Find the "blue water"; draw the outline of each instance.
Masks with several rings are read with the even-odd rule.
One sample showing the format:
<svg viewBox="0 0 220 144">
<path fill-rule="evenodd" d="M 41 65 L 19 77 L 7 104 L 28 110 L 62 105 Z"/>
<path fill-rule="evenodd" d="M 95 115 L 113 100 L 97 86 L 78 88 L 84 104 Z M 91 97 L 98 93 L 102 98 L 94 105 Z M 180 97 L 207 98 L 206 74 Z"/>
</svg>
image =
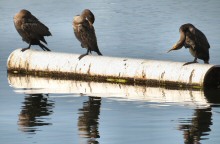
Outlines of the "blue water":
<svg viewBox="0 0 220 144">
<path fill-rule="evenodd" d="M 185 23 L 191 23 L 205 33 L 211 46 L 210 51 L 210 64 L 220 64 L 220 55 L 219 51 L 220 43 L 220 16 L 220 1 L 216 0 L 207 1 L 203 0 L 186 1 L 180 0 L 173 1 L 169 0 L 165 1 L 157 0 L 152 1 L 148 0 L 142 0 L 134 1 L 98 0 L 94 1 L 88 0 L 80 1 L 72 0 L 65 0 L 65 2 L 57 0 L 24 0 L 20 1 L 10 0 L 0 0 L 0 7 L 1 14 L 0 19 L 0 90 L 0 143 L 9 144 L 24 144 L 37 143 L 41 144 L 78 143 L 107 143 L 111 144 L 134 143 L 153 143 L 157 144 L 164 143 L 168 144 L 185 143 L 198 143 L 217 144 L 220 140 L 220 115 L 219 102 L 220 93 L 218 89 L 213 92 L 202 92 L 199 98 L 205 101 L 206 106 L 199 106 L 195 103 L 200 102 L 194 94 L 191 100 L 187 100 L 161 101 L 162 97 L 155 99 L 140 99 L 130 100 L 129 98 L 109 97 L 105 94 L 101 95 L 102 98 L 96 97 L 91 97 L 87 94 L 82 96 L 80 93 L 50 93 L 46 91 L 42 94 L 26 94 L 17 91 L 21 89 L 9 84 L 6 65 L 7 59 L 10 53 L 17 48 L 27 47 L 26 43 L 22 41 L 13 24 L 13 16 L 21 9 L 27 9 L 49 28 L 53 36 L 46 38 L 49 47 L 52 51 L 74 53 L 85 53 L 85 49 L 82 49 L 79 42 L 75 38 L 72 28 L 72 24 L 73 16 L 80 13 L 83 9 L 88 8 L 96 15 L 95 27 L 100 51 L 106 56 L 138 58 L 187 62 L 194 59 L 187 50 L 183 48 L 178 51 L 167 53 L 166 52 L 179 38 L 179 26 Z M 186 94 L 193 93 L 190 89 Z M 33 46 L 34 49 L 40 49 L 39 47 Z M 199 63 L 204 63 L 200 59 Z"/>
</svg>

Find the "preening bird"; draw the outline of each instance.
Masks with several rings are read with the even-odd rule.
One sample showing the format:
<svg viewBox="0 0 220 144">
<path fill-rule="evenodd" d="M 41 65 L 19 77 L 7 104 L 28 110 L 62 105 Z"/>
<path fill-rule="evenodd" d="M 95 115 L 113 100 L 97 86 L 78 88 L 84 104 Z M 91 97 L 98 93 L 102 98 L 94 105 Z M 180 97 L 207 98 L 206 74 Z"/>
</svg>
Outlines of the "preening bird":
<svg viewBox="0 0 220 144">
<path fill-rule="evenodd" d="M 28 10 L 22 9 L 21 11 L 17 13 L 14 17 L 14 24 L 16 29 L 22 38 L 22 40 L 29 44 L 29 45 L 27 48 L 23 48 L 22 51 L 23 52 L 28 49 L 30 49 L 31 45 L 38 45 L 45 51 L 51 51 L 43 44 L 47 44 L 46 40 L 45 40 L 44 36 L 51 36 L 51 34 L 47 26 L 46 26 L 42 23 L 33 15 Z"/>
<path fill-rule="evenodd" d="M 209 50 L 210 46 L 208 41 L 205 35 L 198 29 L 194 26 L 192 24 L 188 23 L 189 24 L 183 24 L 179 29 L 180 34 L 180 38 L 178 42 L 167 52 L 169 52 L 173 50 L 177 50 L 183 47 L 184 46 L 185 48 L 189 48 L 191 55 L 195 57 L 193 61 L 191 62 L 186 63 L 188 64 L 193 63 L 197 63 L 197 58 L 203 60 L 207 65 L 209 62 Z"/>
<path fill-rule="evenodd" d="M 88 9 L 86 9 L 82 11 L 81 15 L 77 15 L 74 17 L 73 24 L 72 23 L 73 27 L 74 33 L 76 37 L 79 41 L 81 43 L 81 47 L 87 49 L 87 52 L 84 54 L 80 55 L 79 59 L 80 59 L 85 56 L 89 54 L 89 52 L 95 51 L 98 55 L 102 55 L 98 47 L 97 40 L 94 27 L 93 26 L 94 20 L 95 22 L 95 17 L 93 13 Z"/>
</svg>

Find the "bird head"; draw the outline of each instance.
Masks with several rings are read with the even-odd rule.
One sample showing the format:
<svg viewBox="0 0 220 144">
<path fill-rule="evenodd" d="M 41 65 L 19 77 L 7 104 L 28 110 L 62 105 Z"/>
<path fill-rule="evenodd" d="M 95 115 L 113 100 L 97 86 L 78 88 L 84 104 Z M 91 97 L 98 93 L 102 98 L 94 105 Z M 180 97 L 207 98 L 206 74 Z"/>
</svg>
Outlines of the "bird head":
<svg viewBox="0 0 220 144">
<path fill-rule="evenodd" d="M 31 12 L 27 11 L 29 10 L 23 9 L 21 10 L 17 13 L 16 13 L 15 17 L 18 18 L 25 18 L 30 16 L 31 14 Z"/>
<path fill-rule="evenodd" d="M 95 16 L 94 15 L 89 9 L 87 9 L 83 10 L 83 12 L 81 14 L 81 16 L 85 18 L 92 24 L 93 24 L 95 20 Z"/>
</svg>

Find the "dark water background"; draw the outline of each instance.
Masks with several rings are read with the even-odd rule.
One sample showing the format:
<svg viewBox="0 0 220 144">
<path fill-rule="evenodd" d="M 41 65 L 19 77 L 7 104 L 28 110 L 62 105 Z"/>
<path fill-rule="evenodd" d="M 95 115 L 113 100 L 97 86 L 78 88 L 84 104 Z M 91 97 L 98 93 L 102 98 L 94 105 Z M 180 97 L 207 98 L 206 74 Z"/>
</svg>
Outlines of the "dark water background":
<svg viewBox="0 0 220 144">
<path fill-rule="evenodd" d="M 41 144 L 70 143 L 107 143 L 111 144 L 134 143 L 165 143 L 170 144 L 199 142 L 197 143 L 217 144 L 220 140 L 220 115 L 219 102 L 220 93 L 218 89 L 213 92 L 204 92 L 206 106 L 200 107 L 196 106 L 197 99 L 189 101 L 192 105 L 183 104 L 186 101 L 168 103 L 164 102 L 160 103 L 156 101 L 152 102 L 147 100 L 143 101 L 139 100 L 129 101 L 125 99 L 113 98 L 101 98 L 85 96 L 80 96 L 80 94 L 45 94 L 26 94 L 18 93 L 16 88 L 9 87 L 6 64 L 9 54 L 14 50 L 18 48 L 28 46 L 21 39 L 14 27 L 13 21 L 13 17 L 19 10 L 24 8 L 29 10 L 42 22 L 49 27 L 53 36 L 46 38 L 49 48 L 53 51 L 73 53 L 84 53 L 86 50 L 81 48 L 72 31 L 72 22 L 73 16 L 80 13 L 83 9 L 88 8 L 92 10 L 96 16 L 95 27 L 100 51 L 106 56 L 140 58 L 162 60 L 180 61 L 184 62 L 194 60 L 187 50 L 183 49 L 167 54 L 166 52 L 179 38 L 179 26 L 185 23 L 191 23 L 204 32 L 208 39 L 211 46 L 210 53 L 210 64 L 220 64 L 220 54 L 219 50 L 220 44 L 220 0 L 196 0 L 192 1 L 176 0 L 177 1 L 169 0 L 164 1 L 160 0 L 140 0 L 134 1 L 98 0 L 94 1 L 88 0 L 81 1 L 71 0 L 59 1 L 61 0 L 23 0 L 19 1 L 13 0 L 0 0 L 0 7 L 0 108 L 0 143 L 7 144 L 24 144 L 37 143 Z M 40 47 L 33 46 L 34 50 Z"/>
</svg>

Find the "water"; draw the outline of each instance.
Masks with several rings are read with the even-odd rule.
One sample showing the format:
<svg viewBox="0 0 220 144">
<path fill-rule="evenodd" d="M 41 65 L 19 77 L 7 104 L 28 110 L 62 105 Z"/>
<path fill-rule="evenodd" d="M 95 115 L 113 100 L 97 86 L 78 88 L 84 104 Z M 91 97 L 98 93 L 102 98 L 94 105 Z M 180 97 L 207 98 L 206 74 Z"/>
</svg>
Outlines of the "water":
<svg viewBox="0 0 220 144">
<path fill-rule="evenodd" d="M 92 10 L 96 16 L 95 27 L 100 51 L 105 55 L 110 56 L 179 61 L 185 62 L 193 59 L 187 50 L 183 49 L 167 54 L 166 52 L 179 38 L 178 26 L 189 22 L 193 24 L 205 33 L 211 46 L 210 53 L 210 64 L 220 64 L 219 42 L 220 32 L 219 25 L 220 21 L 219 12 L 220 1 L 216 0 L 208 1 L 202 0 L 185 2 L 181 0 L 173 1 L 163 1 L 157 0 L 153 1 L 139 0 L 134 2 L 129 0 L 119 2 L 114 0 L 80 1 L 75 1 L 67 0 L 64 2 L 56 0 L 49 0 L 45 1 L 41 0 L 35 1 L 24 0 L 20 1 L 8 0 L 0 0 L 0 6 L 1 13 L 0 20 L 0 31 L 1 35 L 0 44 L 0 110 L 0 143 L 28 143 L 26 144 L 35 143 L 44 144 L 55 143 L 132 143 L 165 143 L 169 144 L 184 143 L 203 143 L 212 144 L 219 143 L 220 139 L 220 111 L 219 107 L 220 101 L 220 90 L 214 90 L 197 91 L 191 90 L 171 90 L 163 88 L 157 88 L 129 87 L 121 85 L 115 85 L 67 81 L 49 79 L 29 78 L 7 75 L 6 66 L 7 59 L 10 53 L 17 48 L 28 46 L 23 42 L 14 27 L 13 22 L 13 15 L 23 8 L 30 10 L 41 21 L 50 28 L 53 37 L 45 37 L 48 43 L 48 47 L 53 51 L 73 53 L 84 53 L 86 50 L 81 48 L 72 31 L 72 22 L 73 16 L 80 13 L 83 9 L 88 8 Z M 104 90 L 96 94 L 93 90 Z M 29 82 L 35 83 L 35 85 L 28 85 Z M 111 89 L 104 89 L 104 87 L 111 87 Z M 34 49 L 40 49 L 36 46 L 33 46 Z M 39 81 L 42 82 L 40 86 Z"/>
</svg>

